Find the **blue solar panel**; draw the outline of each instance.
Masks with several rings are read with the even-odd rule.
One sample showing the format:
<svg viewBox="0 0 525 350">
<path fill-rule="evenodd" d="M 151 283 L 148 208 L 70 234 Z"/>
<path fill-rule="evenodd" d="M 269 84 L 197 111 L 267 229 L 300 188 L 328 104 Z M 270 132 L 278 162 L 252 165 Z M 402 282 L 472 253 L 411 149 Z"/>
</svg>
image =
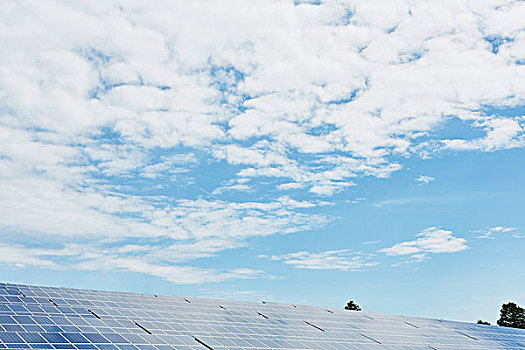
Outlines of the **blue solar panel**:
<svg viewBox="0 0 525 350">
<path fill-rule="evenodd" d="M 14 324 L 16 323 L 13 317 L 12 317 L 8 315 L 0 315 L 0 324 Z"/>
<path fill-rule="evenodd" d="M 260 350 L 305 349 L 341 350 L 350 349 L 525 349 L 525 331 L 521 330 L 456 322 L 340 310 L 328 310 L 323 308 L 272 303 L 253 303 L 222 301 L 195 298 L 190 300 L 182 298 L 150 295 L 5 284 L 0 284 L 0 349 L 154 350 L 227 349 L 233 350 L 246 349 Z"/>
<path fill-rule="evenodd" d="M 36 333 L 28 333 L 20 332 L 19 335 L 28 343 L 46 343 L 46 341 L 40 334 Z"/>
<path fill-rule="evenodd" d="M 23 332 L 25 330 L 22 326 L 16 325 L 4 325 L 3 328 L 4 328 L 6 332 Z"/>
<path fill-rule="evenodd" d="M 61 334 L 59 333 L 42 333 L 42 336 L 50 343 L 58 343 L 56 344 L 64 343 L 68 343 L 67 339 Z"/>
<path fill-rule="evenodd" d="M 0 334 L 0 340 L 4 343 L 24 343 L 24 342 L 20 336 L 16 333 L 12 332 L 3 332 L 1 333 Z"/>
<path fill-rule="evenodd" d="M 81 333 L 63 333 L 63 336 L 72 343 L 90 343 L 90 341 L 84 337 Z"/>
</svg>

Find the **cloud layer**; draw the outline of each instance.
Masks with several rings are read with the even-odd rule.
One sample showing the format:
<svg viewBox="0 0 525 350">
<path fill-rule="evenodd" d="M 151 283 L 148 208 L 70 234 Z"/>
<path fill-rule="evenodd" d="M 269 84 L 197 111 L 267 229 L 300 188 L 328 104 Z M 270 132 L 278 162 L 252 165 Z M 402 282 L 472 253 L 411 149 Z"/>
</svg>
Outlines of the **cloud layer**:
<svg viewBox="0 0 525 350">
<path fill-rule="evenodd" d="M 393 256 L 408 256 L 408 259 L 404 261 L 416 262 L 425 260 L 429 254 L 449 253 L 458 252 L 469 248 L 466 244 L 467 240 L 463 238 L 454 236 L 452 231 L 445 230 L 434 227 L 429 227 L 415 236 L 419 237 L 415 240 L 398 243 L 388 248 L 381 249 L 380 252 Z"/>
<path fill-rule="evenodd" d="M 318 4 L 282 1 L 167 2 L 66 1 L 5 1 L 0 4 L 0 216 L 0 233 L 5 239 L 3 262 L 16 264 L 21 253 L 32 257 L 24 263 L 55 269 L 58 265 L 86 269 L 119 269 L 152 274 L 174 282 L 216 281 L 260 274 L 251 268 L 217 271 L 184 265 L 191 261 L 245 245 L 247 238 L 307 230 L 328 224 L 334 219 L 314 213 L 316 207 L 329 204 L 323 199 L 356 184 L 353 179 L 363 176 L 386 178 L 403 167 L 401 157 L 430 157 L 437 152 L 465 150 L 491 151 L 525 146 L 524 116 L 500 114 L 501 108 L 525 106 L 524 68 L 525 56 L 524 3 L 500 1 L 411 2 L 323 1 Z M 438 133 L 454 120 L 480 136 L 457 140 Z M 427 252 L 436 229 L 413 242 L 387 251 L 392 254 L 402 248 Z M 236 192 L 271 193 L 251 201 L 223 200 L 222 195 Z M 311 262 L 319 258 L 309 253 L 297 266 L 322 266 Z M 311 201 L 293 200 L 294 190 L 312 194 Z M 464 244 L 440 232 L 446 244 Z M 204 180 L 199 176 L 210 171 L 218 176 Z M 321 258 L 341 258 L 342 250 Z M 29 243 L 39 236 L 42 247 Z"/>
<path fill-rule="evenodd" d="M 374 266 L 378 264 L 377 262 L 373 260 L 373 255 L 367 254 L 360 252 L 353 252 L 346 249 L 344 250 L 335 250 L 316 253 L 308 252 L 304 251 L 282 255 L 273 255 L 269 257 L 265 256 L 259 256 L 265 258 L 269 258 L 275 261 L 282 261 L 297 268 L 315 270 L 326 270 L 357 271 L 365 268 Z"/>
<path fill-rule="evenodd" d="M 506 233 L 516 231 L 516 227 L 510 227 L 494 226 L 496 227 L 489 228 L 485 230 L 481 231 L 480 230 L 481 234 L 476 238 L 485 239 L 492 239 L 496 238 L 492 235 L 495 233 Z"/>
</svg>

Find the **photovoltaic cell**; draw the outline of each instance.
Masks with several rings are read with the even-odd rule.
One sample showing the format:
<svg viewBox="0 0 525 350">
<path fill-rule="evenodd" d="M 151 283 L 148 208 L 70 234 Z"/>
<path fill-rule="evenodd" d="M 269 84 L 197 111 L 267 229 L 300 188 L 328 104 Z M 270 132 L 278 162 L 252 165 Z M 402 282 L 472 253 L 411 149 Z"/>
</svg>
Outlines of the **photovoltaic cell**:
<svg viewBox="0 0 525 350">
<path fill-rule="evenodd" d="M 46 343 L 46 341 L 40 334 L 36 333 L 30 333 L 20 332 L 19 335 L 23 338 L 25 342 L 30 343 Z"/>
<path fill-rule="evenodd" d="M 91 342 L 82 335 L 83 334 L 77 333 L 63 333 L 63 335 L 69 342 L 74 343 L 89 343 Z"/>
<path fill-rule="evenodd" d="M 1 333 L 0 334 L 0 340 L 4 343 L 23 343 L 23 341 L 21 337 L 16 333 L 8 332 L 3 332 Z"/>
<path fill-rule="evenodd" d="M 64 334 L 56 333 L 42 333 L 41 335 L 50 343 L 57 344 L 68 343 L 67 339 L 62 335 Z"/>
<path fill-rule="evenodd" d="M 351 349 L 440 349 L 525 349 L 525 331 L 514 329 L 457 322 L 359 312 L 265 302 L 261 303 L 234 302 L 195 298 L 186 298 L 114 292 L 108 292 L 7 284 L 0 284 L 0 349 L 157 350 L 251 349 L 255 350 L 310 349 L 336 350 Z"/>
</svg>

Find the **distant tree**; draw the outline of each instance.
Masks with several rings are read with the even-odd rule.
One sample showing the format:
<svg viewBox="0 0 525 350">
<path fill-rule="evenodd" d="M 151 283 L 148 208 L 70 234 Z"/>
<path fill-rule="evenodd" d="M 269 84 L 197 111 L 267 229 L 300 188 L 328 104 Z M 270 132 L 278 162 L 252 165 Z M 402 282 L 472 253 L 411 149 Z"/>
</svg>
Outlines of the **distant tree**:
<svg viewBox="0 0 525 350">
<path fill-rule="evenodd" d="M 352 300 L 348 302 L 344 309 L 347 310 L 361 311 L 361 309 L 359 305 Z"/>
<path fill-rule="evenodd" d="M 507 303 L 502 305 L 500 312 L 500 317 L 496 323 L 501 326 L 525 329 L 525 309 L 512 302 Z"/>
<path fill-rule="evenodd" d="M 490 322 L 482 321 L 480 318 L 477 322 L 477 324 L 486 325 L 490 325 Z"/>
</svg>

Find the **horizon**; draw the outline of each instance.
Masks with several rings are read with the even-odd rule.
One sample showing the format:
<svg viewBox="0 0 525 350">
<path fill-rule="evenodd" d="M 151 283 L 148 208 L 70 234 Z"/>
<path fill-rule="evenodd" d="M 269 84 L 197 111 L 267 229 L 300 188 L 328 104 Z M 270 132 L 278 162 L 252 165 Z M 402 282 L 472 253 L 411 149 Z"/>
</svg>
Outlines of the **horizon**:
<svg viewBox="0 0 525 350">
<path fill-rule="evenodd" d="M 297 303 L 286 303 L 275 300 L 267 301 L 263 300 L 255 301 L 243 301 L 227 299 L 201 297 L 177 295 L 159 294 L 133 292 L 118 290 L 106 290 L 82 288 L 67 287 L 43 285 L 33 285 L 0 281 L 0 283 L 7 286 L 28 287 L 32 287 L 62 289 L 84 291 L 110 293 L 118 293 L 138 295 L 142 295 L 171 298 L 171 297 L 180 298 L 186 300 L 186 298 L 196 299 L 210 301 L 214 301 L 233 302 L 241 304 L 244 303 L 257 305 L 260 304 L 275 304 L 291 306 L 295 307 L 299 306 L 316 308 L 334 311 L 338 310 L 340 311 L 359 312 L 371 314 L 389 315 L 416 318 L 443 320 L 442 318 L 436 318 L 422 317 L 407 315 L 395 315 L 390 313 L 376 312 L 360 309 L 362 310 L 350 310 L 343 307 L 337 308 L 324 306 L 324 305 L 301 304 Z M 445 321 L 461 322 L 473 324 L 476 324 L 476 321 L 447 320 Z M 488 325 L 483 325 L 485 326 L 505 327 L 492 322 Z M 520 328 L 509 327 L 514 329 L 518 329 Z"/>
<path fill-rule="evenodd" d="M 198 1 L 194 3 L 42 0 L 36 3 L 7 0 L 0 5 L 0 239 L 0 274 L 5 282 L 248 301 L 264 300 L 342 308 L 351 299 L 370 312 L 476 322 L 479 318 L 494 324 L 503 302 L 525 303 L 525 204 L 525 22 L 525 3 L 499 0 L 446 2 L 335 0 Z"/>
</svg>

